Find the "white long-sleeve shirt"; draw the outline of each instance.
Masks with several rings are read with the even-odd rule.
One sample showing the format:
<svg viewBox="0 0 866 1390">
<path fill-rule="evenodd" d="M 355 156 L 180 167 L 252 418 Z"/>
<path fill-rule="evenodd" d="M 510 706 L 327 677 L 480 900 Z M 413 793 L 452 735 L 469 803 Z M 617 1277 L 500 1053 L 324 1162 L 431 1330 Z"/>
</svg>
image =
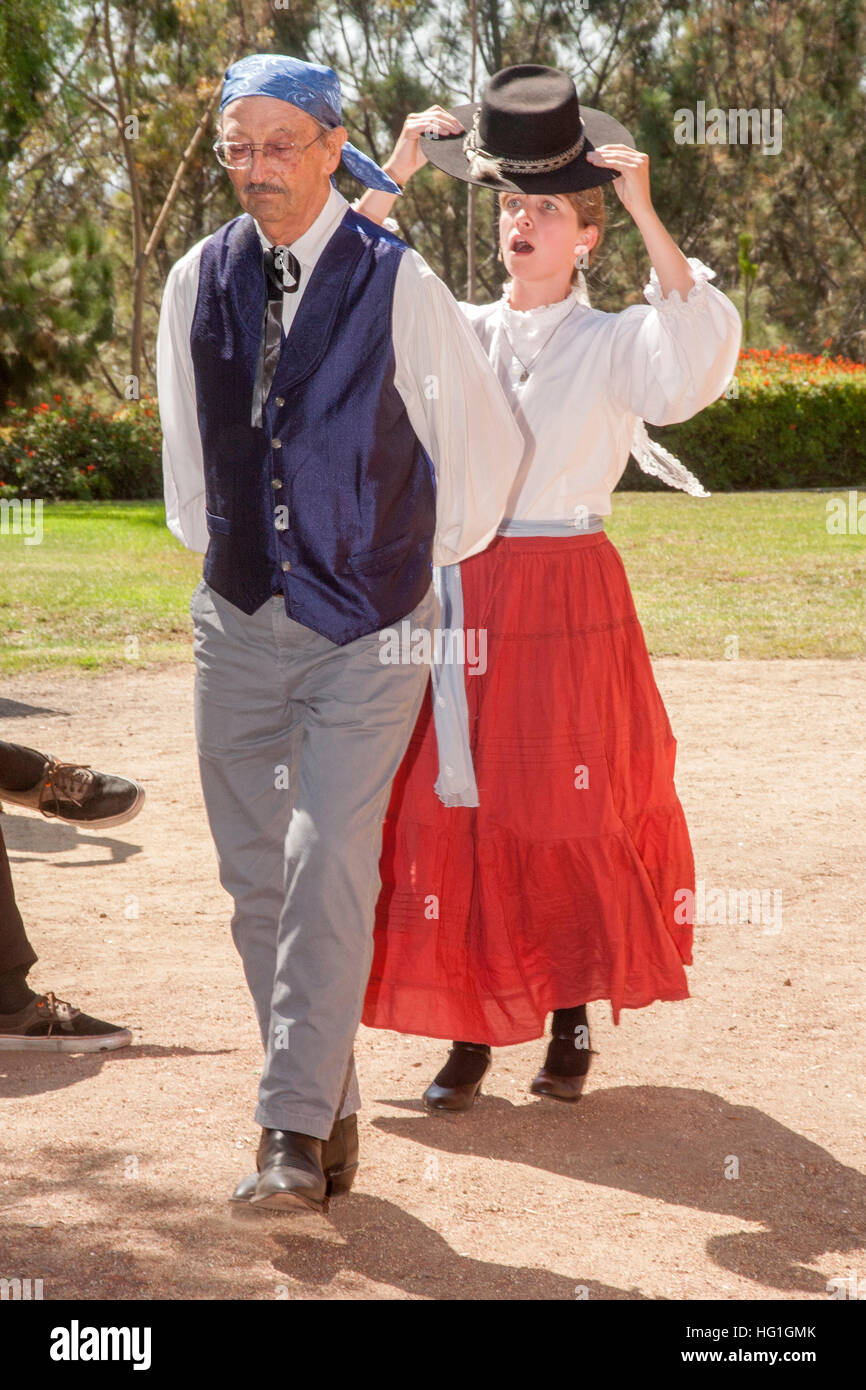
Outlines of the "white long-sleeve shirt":
<svg viewBox="0 0 866 1390">
<path fill-rule="evenodd" d="M 396 362 L 394 384 L 405 405 L 413 429 L 433 462 L 436 479 L 436 524 L 433 548 L 433 564 L 450 565 L 486 548 L 501 521 L 524 446 L 523 437 L 481 346 L 448 290 L 418 254 L 408 249 L 400 259 L 393 300 L 392 336 Z M 157 344 L 158 397 L 163 434 L 163 463 L 167 524 L 176 538 L 193 551 L 206 552 L 209 540 L 205 514 L 205 486 L 190 339 L 197 295 L 202 239 L 171 268 L 164 291 Z M 288 333 L 315 264 L 345 214 L 348 202 L 333 187 L 317 219 L 291 247 L 303 270 L 297 293 L 283 295 L 283 328 Z M 271 245 L 258 228 L 263 246 Z"/>
<path fill-rule="evenodd" d="M 708 282 L 716 273 L 694 257 L 688 259 L 695 283 L 683 302 L 677 290 L 663 298 L 655 269 L 643 292 L 649 303 L 630 306 L 618 313 L 604 313 L 582 302 L 576 291 L 558 303 L 524 311 L 511 310 L 504 297 L 489 306 L 461 304 L 505 390 L 524 438 L 524 457 L 505 513 L 510 519 L 570 522 L 587 513 L 611 514 L 611 495 L 625 469 L 638 420 L 662 426 L 691 418 L 722 394 L 735 371 L 741 339 L 741 321 L 734 303 Z M 525 384 L 519 381 L 526 367 L 531 368 Z"/>
</svg>

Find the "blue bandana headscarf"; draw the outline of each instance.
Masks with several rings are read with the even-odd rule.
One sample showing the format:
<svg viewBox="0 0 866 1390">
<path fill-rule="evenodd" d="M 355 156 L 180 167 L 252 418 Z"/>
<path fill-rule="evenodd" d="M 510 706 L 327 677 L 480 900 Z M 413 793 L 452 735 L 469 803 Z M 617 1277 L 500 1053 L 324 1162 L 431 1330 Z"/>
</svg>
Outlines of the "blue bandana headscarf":
<svg viewBox="0 0 866 1390">
<path fill-rule="evenodd" d="M 331 130 L 342 124 L 341 90 L 338 76 L 333 69 L 282 55 L 256 54 L 244 58 L 230 66 L 225 75 L 220 106 L 220 112 L 235 99 L 252 96 L 267 96 L 283 100 L 305 111 Z M 401 193 L 400 188 L 374 161 L 347 141 L 342 147 L 342 163 L 351 174 L 367 187 L 393 193 Z"/>
</svg>

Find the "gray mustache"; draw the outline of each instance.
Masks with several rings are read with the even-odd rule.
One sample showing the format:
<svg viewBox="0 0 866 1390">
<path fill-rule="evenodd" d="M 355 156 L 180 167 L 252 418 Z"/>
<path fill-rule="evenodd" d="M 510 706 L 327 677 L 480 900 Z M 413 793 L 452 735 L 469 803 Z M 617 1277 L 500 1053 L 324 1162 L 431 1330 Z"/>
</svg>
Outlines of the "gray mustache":
<svg viewBox="0 0 866 1390">
<path fill-rule="evenodd" d="M 245 193 L 275 193 L 279 194 L 283 191 L 281 188 L 266 184 L 260 183 L 251 183 L 246 186 Z"/>
</svg>

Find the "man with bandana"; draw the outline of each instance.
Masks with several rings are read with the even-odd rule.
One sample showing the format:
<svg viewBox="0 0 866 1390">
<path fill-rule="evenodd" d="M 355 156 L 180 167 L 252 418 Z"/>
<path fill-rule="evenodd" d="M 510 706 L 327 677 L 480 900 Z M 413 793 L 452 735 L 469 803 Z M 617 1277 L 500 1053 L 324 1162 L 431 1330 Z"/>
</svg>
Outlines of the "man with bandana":
<svg viewBox="0 0 866 1390">
<path fill-rule="evenodd" d="M 254 1001 L 266 1055 L 254 1118 L 262 1128 L 255 1173 L 241 1181 L 233 1197 L 258 1207 L 326 1209 L 329 1197 L 350 1188 L 356 1171 L 359 1094 L 352 1052 L 369 968 L 383 819 L 392 781 L 410 739 L 429 674 L 422 653 L 440 617 L 430 565 L 457 564 L 492 541 L 520 462 L 523 439 L 480 345 L 444 285 L 403 241 L 351 209 L 331 178 L 339 162 L 366 187 L 400 192 L 388 175 L 346 140 L 338 78 L 331 69 L 280 55 L 253 55 L 226 71 L 215 151 L 245 212 L 196 245 L 173 267 L 166 283 L 157 346 L 168 526 L 187 547 L 205 553 L 203 579 L 191 599 L 196 667 L 195 718 L 202 787 L 223 885 L 234 900 L 232 930 Z M 410 633 L 402 661 L 384 660 L 383 630 Z"/>
</svg>

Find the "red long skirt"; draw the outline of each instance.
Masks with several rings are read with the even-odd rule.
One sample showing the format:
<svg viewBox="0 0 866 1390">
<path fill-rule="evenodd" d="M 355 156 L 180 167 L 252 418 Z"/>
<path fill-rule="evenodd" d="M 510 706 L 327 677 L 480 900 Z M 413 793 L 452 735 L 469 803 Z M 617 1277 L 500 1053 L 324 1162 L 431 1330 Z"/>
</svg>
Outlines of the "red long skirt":
<svg viewBox="0 0 866 1390">
<path fill-rule="evenodd" d="M 678 891 L 694 888 L 694 865 L 686 821 L 674 786 L 675 740 L 656 684 L 621 558 L 605 534 L 559 538 L 501 538 L 463 564 L 464 628 L 487 632 L 486 672 L 464 669 L 479 807 L 446 808 L 435 794 L 438 758 L 429 687 L 409 748 L 396 777 L 384 828 L 372 966 L 362 1020 L 369 1026 L 432 1037 L 508 1045 L 541 1037 L 549 1011 L 609 999 L 615 1023 L 622 1009 L 689 997 L 683 964 L 691 964 L 692 928 L 676 921 Z M 484 651 L 477 639 L 471 658 Z"/>
</svg>

